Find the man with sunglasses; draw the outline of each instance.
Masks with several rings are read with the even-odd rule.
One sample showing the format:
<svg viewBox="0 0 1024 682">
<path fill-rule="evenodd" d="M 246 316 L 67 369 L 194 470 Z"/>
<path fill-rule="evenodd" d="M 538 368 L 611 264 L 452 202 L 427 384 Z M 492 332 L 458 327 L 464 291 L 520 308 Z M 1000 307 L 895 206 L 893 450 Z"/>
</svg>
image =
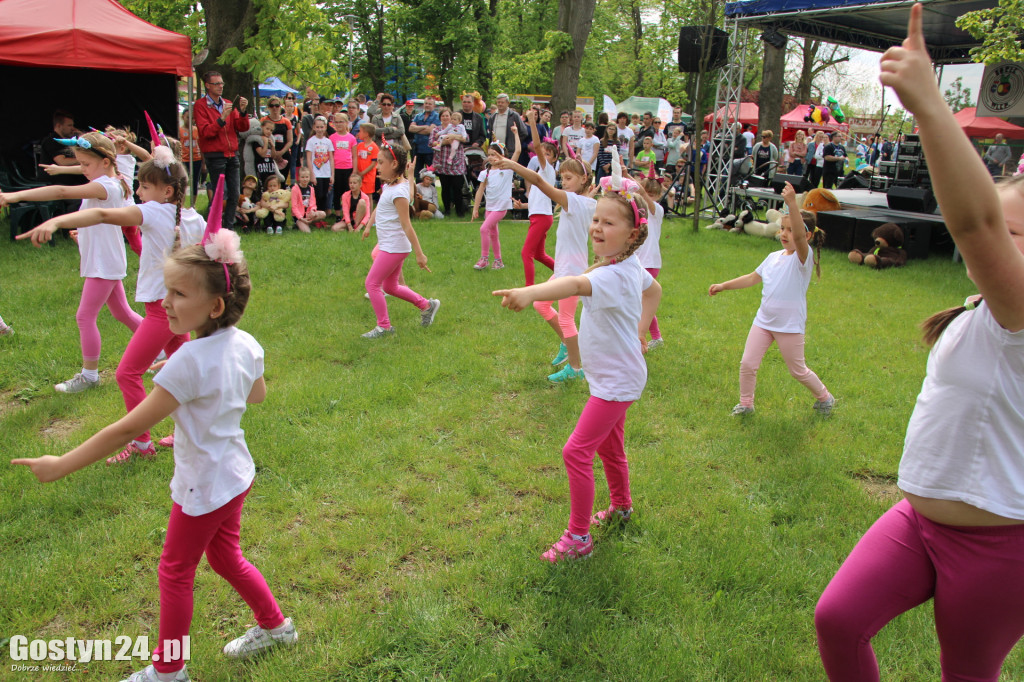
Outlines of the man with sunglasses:
<svg viewBox="0 0 1024 682">
<path fill-rule="evenodd" d="M 239 192 L 238 134 L 249 130 L 249 118 L 244 114 L 248 104 L 246 97 L 237 96 L 237 109 L 233 102 L 223 98 L 224 80 L 219 72 L 209 71 L 203 77 L 206 95 L 193 104 L 193 117 L 199 133 L 198 144 L 208 170 L 211 184 L 208 188 L 211 192 L 221 174 L 225 177 L 225 187 L 224 198 L 226 205 L 232 208 L 223 212 L 223 227 L 233 229 L 235 213 L 233 208 L 237 203 Z"/>
</svg>

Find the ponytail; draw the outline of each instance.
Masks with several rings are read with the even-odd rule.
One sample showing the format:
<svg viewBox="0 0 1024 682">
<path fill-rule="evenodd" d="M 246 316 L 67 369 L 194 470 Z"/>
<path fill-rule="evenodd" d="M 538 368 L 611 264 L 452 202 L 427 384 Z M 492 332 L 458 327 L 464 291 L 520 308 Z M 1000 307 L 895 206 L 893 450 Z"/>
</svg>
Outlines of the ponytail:
<svg viewBox="0 0 1024 682">
<path fill-rule="evenodd" d="M 825 243 L 826 233 L 816 225 L 816 213 L 809 211 L 801 210 L 800 215 L 806 229 L 810 234 L 808 237 L 808 243 L 814 247 L 813 254 L 813 261 L 817 277 L 820 281 L 821 276 L 820 271 L 820 253 Z"/>
<path fill-rule="evenodd" d="M 943 332 L 949 325 L 956 318 L 965 311 L 973 309 L 980 304 L 982 299 L 980 299 L 969 305 L 964 305 L 951 308 L 941 311 L 932 315 L 921 323 L 922 335 L 922 339 L 926 346 L 931 347 L 936 343 Z"/>
</svg>

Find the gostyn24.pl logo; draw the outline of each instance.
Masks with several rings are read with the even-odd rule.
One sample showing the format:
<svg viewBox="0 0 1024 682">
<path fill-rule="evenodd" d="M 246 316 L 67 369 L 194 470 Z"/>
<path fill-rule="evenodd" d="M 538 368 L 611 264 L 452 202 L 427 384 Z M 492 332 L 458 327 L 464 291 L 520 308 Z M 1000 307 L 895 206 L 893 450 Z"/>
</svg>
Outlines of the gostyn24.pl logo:
<svg viewBox="0 0 1024 682">
<path fill-rule="evenodd" d="M 145 636 L 136 637 L 120 636 L 113 639 L 79 639 L 70 637 L 63 639 L 29 639 L 22 635 L 15 635 L 8 641 L 10 661 L 19 662 L 32 661 L 32 665 L 23 663 L 17 668 L 24 668 L 43 661 L 88 663 L 92 661 L 128 661 L 136 659 L 146 661 L 157 660 L 149 646 L 149 638 Z M 180 640 L 169 640 L 163 643 L 162 651 L 165 658 L 186 661 L 190 660 L 190 637 L 186 635 Z M 12 665 L 10 670 L 14 671 L 16 666 Z"/>
</svg>

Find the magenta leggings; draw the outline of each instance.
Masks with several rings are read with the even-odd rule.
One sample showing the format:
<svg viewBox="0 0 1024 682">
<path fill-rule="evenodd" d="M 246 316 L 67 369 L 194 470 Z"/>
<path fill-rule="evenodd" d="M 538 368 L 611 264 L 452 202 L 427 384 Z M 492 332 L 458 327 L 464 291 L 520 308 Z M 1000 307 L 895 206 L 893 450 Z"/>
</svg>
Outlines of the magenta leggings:
<svg viewBox="0 0 1024 682">
<path fill-rule="evenodd" d="M 535 284 L 535 270 L 533 261 L 535 260 L 550 269 L 554 269 L 554 259 L 546 253 L 545 248 L 546 236 L 552 225 L 553 219 L 551 215 L 536 214 L 529 216 L 529 229 L 521 253 L 524 268 L 525 284 L 529 286 Z"/>
<path fill-rule="evenodd" d="M 533 305 L 536 311 L 546 320 L 550 320 L 557 315 L 559 326 L 562 331 L 562 338 L 564 339 L 573 337 L 578 335 L 578 330 L 575 323 L 575 315 L 579 298 L 574 296 L 558 301 L 558 310 L 557 314 L 552 306 L 553 301 L 536 301 Z"/>
<path fill-rule="evenodd" d="M 1024 525 L 1006 526 L 958 527 L 938 524 L 920 516 L 906 500 L 902 500 L 880 517 L 862 537 L 825 590 L 816 607 L 815 618 L 819 650 L 830 681 L 877 681 L 881 677 L 870 641 L 881 628 L 898 615 L 933 598 L 936 629 L 941 651 L 942 681 L 947 682 L 996 682 L 1004 660 L 1024 632 Z"/>
<path fill-rule="evenodd" d="M 662 338 L 658 324 L 657 317 L 654 315 L 649 329 L 652 340 L 657 340 Z M 660 268 L 646 268 L 647 272 L 656 280 L 660 272 Z"/>
<path fill-rule="evenodd" d="M 609 489 L 611 504 L 617 508 L 628 509 L 632 506 L 630 491 L 628 463 L 624 450 L 624 423 L 627 410 L 632 405 L 632 401 L 623 402 L 609 401 L 591 396 L 586 404 L 575 428 L 563 449 L 563 458 L 569 479 L 570 499 L 570 510 L 569 531 L 578 535 L 586 535 L 589 531 L 595 496 L 595 484 L 593 472 L 593 459 L 595 451 L 602 460 Z"/>
<path fill-rule="evenodd" d="M 184 667 L 180 659 L 166 660 L 162 650 L 165 642 L 181 639 L 188 634 L 193 614 L 193 593 L 195 573 L 200 560 L 205 552 L 211 568 L 231 585 L 253 611 L 260 628 L 270 629 L 280 626 L 284 619 L 276 601 L 263 576 L 242 554 L 240 547 L 240 519 L 243 505 L 248 489 L 218 509 L 200 516 L 187 516 L 178 503 L 173 504 L 158 570 L 160 599 L 159 638 L 154 654 L 154 666 L 158 672 L 173 672 Z"/>
<path fill-rule="evenodd" d="M 169 329 L 166 313 L 162 306 L 162 301 L 145 302 L 146 315 L 130 340 L 116 371 L 116 379 L 123 396 L 128 413 L 146 398 L 146 393 L 143 382 L 143 376 L 162 350 L 170 357 L 183 343 L 189 340 L 188 334 L 176 335 Z M 149 430 L 137 436 L 135 440 L 146 441 L 150 439 Z"/>
<path fill-rule="evenodd" d="M 84 281 L 80 304 L 76 314 L 76 321 L 79 328 L 83 360 L 89 362 L 98 360 L 101 352 L 102 342 L 97 323 L 98 313 L 105 304 L 114 318 L 121 322 L 134 333 L 141 323 L 143 318 L 130 308 L 125 293 L 122 280 L 110 280 L 88 277 Z"/>
<path fill-rule="evenodd" d="M 753 407 L 757 372 L 764 356 L 774 339 L 791 375 L 811 391 L 817 400 L 826 400 L 831 395 L 815 373 L 806 366 L 804 358 L 804 334 L 774 332 L 752 325 L 746 341 L 739 374 L 740 390 L 740 404 L 746 407 Z"/>
<path fill-rule="evenodd" d="M 489 256 L 489 251 L 493 250 L 494 258 L 501 261 L 501 250 L 498 225 L 501 219 L 506 215 L 507 211 L 485 211 L 485 218 L 480 228 L 481 238 L 481 259 L 485 259 Z"/>
<path fill-rule="evenodd" d="M 409 253 L 390 253 L 375 249 L 376 253 L 373 263 L 365 279 L 365 287 L 370 297 L 371 304 L 377 318 L 377 325 L 385 329 L 391 328 L 391 324 L 388 315 L 388 310 L 384 295 L 385 292 L 391 295 L 411 303 L 421 310 L 426 310 L 429 306 L 429 302 L 423 297 L 408 287 L 399 285 L 398 281 L 402 271 L 403 263 Z"/>
</svg>

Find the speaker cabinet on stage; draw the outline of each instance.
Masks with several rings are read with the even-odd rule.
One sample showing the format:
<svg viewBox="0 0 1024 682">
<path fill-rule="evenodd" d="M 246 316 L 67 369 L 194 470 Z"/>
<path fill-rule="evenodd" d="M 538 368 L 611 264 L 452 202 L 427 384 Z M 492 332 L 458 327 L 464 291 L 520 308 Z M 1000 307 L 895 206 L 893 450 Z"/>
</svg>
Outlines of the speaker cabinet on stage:
<svg viewBox="0 0 1024 682">
<path fill-rule="evenodd" d="M 772 178 L 771 183 L 771 187 L 776 194 L 781 194 L 787 181 L 792 185 L 797 193 L 805 192 L 811 189 L 809 180 L 805 177 L 801 175 L 791 175 L 776 173 Z"/>
<path fill-rule="evenodd" d="M 837 189 L 868 189 L 870 186 L 870 181 L 867 177 L 855 172 L 851 172 L 838 184 Z"/>
<path fill-rule="evenodd" d="M 817 224 L 825 233 L 825 248 L 833 249 L 845 252 L 849 252 L 853 247 L 854 232 L 857 224 L 857 214 L 864 211 L 846 210 L 819 212 L 817 216 Z"/>
<path fill-rule="evenodd" d="M 719 69 L 728 63 L 729 36 L 725 31 L 711 26 L 690 26 L 681 28 L 678 49 L 679 72 L 699 73 L 701 59 L 703 55 L 706 37 L 710 43 L 710 50 L 708 70 Z"/>
<path fill-rule="evenodd" d="M 877 227 L 887 223 L 894 222 L 899 225 L 903 230 L 903 226 L 899 221 L 886 217 L 878 215 L 871 215 L 867 212 L 862 211 L 862 215 L 857 217 L 856 225 L 854 229 L 853 240 L 853 249 L 857 249 L 866 253 L 874 249 L 874 240 L 871 234 Z"/>
<path fill-rule="evenodd" d="M 930 249 L 933 226 L 938 226 L 938 224 L 925 221 L 916 221 L 912 220 L 900 225 L 904 233 L 904 249 L 907 253 L 909 259 L 927 259 Z"/>
<path fill-rule="evenodd" d="M 899 187 L 895 186 L 890 188 L 887 194 L 888 207 L 893 210 L 922 213 L 933 213 L 937 205 L 933 192 L 929 188 L 907 187 Z"/>
</svg>

